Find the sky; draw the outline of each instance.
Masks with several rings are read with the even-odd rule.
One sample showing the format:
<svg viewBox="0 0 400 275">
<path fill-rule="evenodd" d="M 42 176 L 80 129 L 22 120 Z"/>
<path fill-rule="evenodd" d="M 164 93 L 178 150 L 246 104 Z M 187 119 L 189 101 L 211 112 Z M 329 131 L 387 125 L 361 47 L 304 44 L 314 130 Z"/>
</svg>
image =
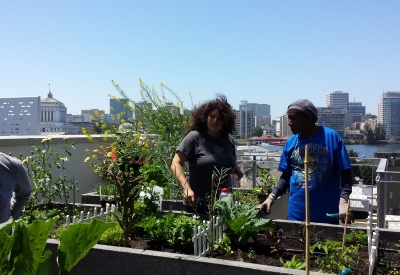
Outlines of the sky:
<svg viewBox="0 0 400 275">
<path fill-rule="evenodd" d="M 375 1 L 369 0 L 301 0 L 247 0 L 172 0 L 165 1 L 146 0 L 114 1 L 95 0 L 39 0 L 33 1 L 1 0 L 0 8 L 0 97 L 39 96 L 43 99 L 47 97 L 49 85 L 54 98 L 64 103 L 69 114 L 80 114 L 81 109 L 101 109 L 109 113 L 109 94 L 120 97 L 112 84 L 112 80 L 119 84 L 133 101 L 141 101 L 139 79 L 159 92 L 161 82 L 174 91 L 183 102 L 186 108 L 191 109 L 193 105 L 215 98 L 216 94 L 224 94 L 236 110 L 243 99 L 251 103 L 270 104 L 272 120 L 285 113 L 288 105 L 297 99 L 308 98 L 318 107 L 325 107 L 326 94 L 336 91 L 348 92 L 350 101 L 362 102 L 368 113 L 377 114 L 377 107 L 383 92 L 400 90 L 400 0 Z M 175 102 L 177 98 L 166 93 L 167 98 Z"/>
</svg>

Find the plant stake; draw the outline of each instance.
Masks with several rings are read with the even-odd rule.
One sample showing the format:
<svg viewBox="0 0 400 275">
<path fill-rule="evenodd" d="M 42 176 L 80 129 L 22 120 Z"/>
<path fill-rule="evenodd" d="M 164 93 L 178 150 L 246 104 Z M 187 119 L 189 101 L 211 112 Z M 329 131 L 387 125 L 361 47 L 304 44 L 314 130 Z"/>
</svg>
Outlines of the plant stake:
<svg viewBox="0 0 400 275">
<path fill-rule="evenodd" d="M 310 227 L 309 206 L 309 196 L 308 167 L 308 144 L 306 144 L 305 147 L 305 154 L 303 164 L 304 162 L 304 167 L 305 187 L 305 196 L 306 224 L 306 245 L 305 250 L 306 264 L 306 274 L 308 275 L 309 273 L 309 269 L 310 263 L 309 265 L 309 260 L 310 246 L 309 248 L 310 241 L 309 230 L 310 232 Z"/>
<path fill-rule="evenodd" d="M 350 207 L 350 198 L 348 201 L 348 204 L 346 212 L 345 222 L 343 235 L 342 246 L 342 251 L 343 253 L 346 238 L 347 224 L 348 218 L 348 214 Z"/>
</svg>

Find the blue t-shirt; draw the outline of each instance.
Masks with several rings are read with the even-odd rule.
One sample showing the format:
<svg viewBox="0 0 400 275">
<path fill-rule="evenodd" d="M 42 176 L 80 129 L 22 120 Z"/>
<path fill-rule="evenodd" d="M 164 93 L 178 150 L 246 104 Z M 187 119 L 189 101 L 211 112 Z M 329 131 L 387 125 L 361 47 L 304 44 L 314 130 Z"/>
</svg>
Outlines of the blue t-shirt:
<svg viewBox="0 0 400 275">
<path fill-rule="evenodd" d="M 352 167 L 343 141 L 337 132 L 327 127 L 322 126 L 316 134 L 311 139 L 302 137 L 298 134 L 291 136 L 287 141 L 284 146 L 278 170 L 282 172 L 291 174 L 290 181 L 290 190 L 288 210 L 288 219 L 292 220 L 305 221 L 305 193 L 304 164 L 305 145 L 309 144 L 308 154 L 309 196 L 310 222 L 316 222 L 329 223 L 335 221 L 331 218 L 326 216 L 326 213 L 333 214 L 338 212 L 338 207 L 341 189 L 340 180 L 340 172 Z"/>
</svg>

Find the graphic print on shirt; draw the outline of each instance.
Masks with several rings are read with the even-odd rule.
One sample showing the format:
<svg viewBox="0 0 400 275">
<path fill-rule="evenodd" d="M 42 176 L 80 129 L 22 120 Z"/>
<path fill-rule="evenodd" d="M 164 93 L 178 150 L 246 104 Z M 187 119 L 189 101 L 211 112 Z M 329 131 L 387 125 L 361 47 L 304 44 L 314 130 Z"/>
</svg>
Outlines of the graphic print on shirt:
<svg viewBox="0 0 400 275">
<path fill-rule="evenodd" d="M 309 189 L 317 188 L 317 184 L 323 182 L 324 178 L 325 171 L 327 171 L 329 153 L 327 149 L 320 145 L 316 144 L 309 144 L 308 161 L 308 177 Z M 297 145 L 295 149 L 291 155 L 291 164 L 293 168 L 292 175 L 293 185 L 298 187 L 305 188 L 304 162 L 305 154 L 305 145 L 300 145 L 302 146 Z"/>
</svg>

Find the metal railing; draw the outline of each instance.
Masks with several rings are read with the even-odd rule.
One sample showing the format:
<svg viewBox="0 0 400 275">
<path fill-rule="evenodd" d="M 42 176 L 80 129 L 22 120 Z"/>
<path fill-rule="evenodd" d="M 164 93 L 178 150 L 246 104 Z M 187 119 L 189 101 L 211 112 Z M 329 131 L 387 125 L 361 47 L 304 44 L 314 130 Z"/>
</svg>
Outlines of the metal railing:
<svg viewBox="0 0 400 275">
<path fill-rule="evenodd" d="M 382 228 L 388 228 L 394 230 L 400 230 L 400 166 L 395 166 L 394 160 L 383 159 L 379 158 L 368 158 L 362 157 L 360 158 L 351 158 L 353 178 L 353 190 L 350 198 L 352 210 L 358 212 L 358 221 L 361 226 L 367 223 L 368 213 L 371 209 L 373 214 L 371 218 L 375 226 Z M 237 154 L 238 164 L 245 176 L 233 187 L 245 189 L 251 189 L 257 186 L 257 172 L 265 168 L 269 168 L 273 176 L 279 178 L 281 173 L 277 169 L 280 160 L 276 158 L 268 158 L 261 154 Z"/>
</svg>

